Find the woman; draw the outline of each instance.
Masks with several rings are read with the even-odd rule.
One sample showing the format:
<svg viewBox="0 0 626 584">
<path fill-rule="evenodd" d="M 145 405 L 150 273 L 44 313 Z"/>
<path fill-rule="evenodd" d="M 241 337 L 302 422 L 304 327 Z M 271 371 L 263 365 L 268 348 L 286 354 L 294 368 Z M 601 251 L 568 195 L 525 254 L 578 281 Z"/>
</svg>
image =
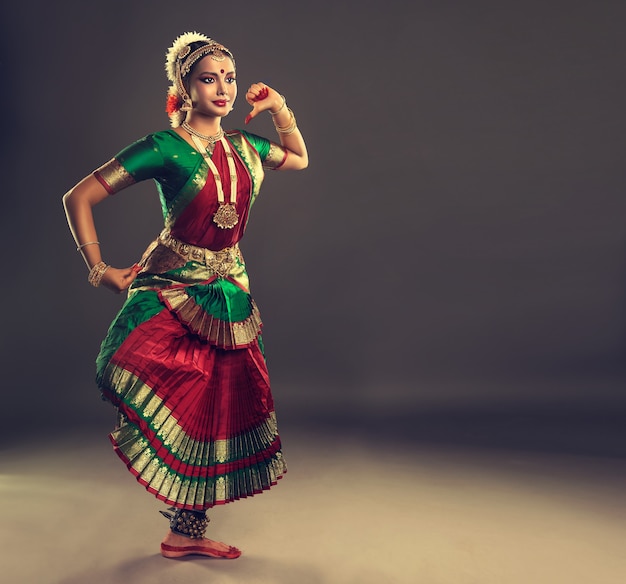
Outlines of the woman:
<svg viewBox="0 0 626 584">
<path fill-rule="evenodd" d="M 109 329 L 97 360 L 97 381 L 104 397 L 119 409 L 119 425 L 109 436 L 116 452 L 144 487 L 172 507 L 165 514 L 171 526 L 161 545 L 161 554 L 170 559 L 192 554 L 234 559 L 242 553 L 235 547 L 205 538 L 206 509 L 261 492 L 274 484 L 286 470 L 280 449 L 269 382 L 262 349 L 260 313 L 250 295 L 244 261 L 238 246 L 263 177 L 263 167 L 276 170 L 303 169 L 308 165 L 307 151 L 293 114 L 280 94 L 261 82 L 248 88 L 245 100 L 253 107 L 245 123 L 263 111 L 270 112 L 279 137 L 279 144 L 243 131 L 222 131 L 221 120 L 232 110 L 237 92 L 234 57 L 226 47 L 199 33 L 186 33 L 177 39 L 167 53 L 166 70 L 171 84 L 167 104 L 172 129 L 148 135 L 125 149 L 70 190 L 63 198 L 70 229 L 90 271 L 89 282 L 119 292 L 128 289 L 128 298 Z M 151 178 L 156 181 L 166 226 L 138 263 L 129 268 L 115 268 L 103 262 L 91 209 L 107 197 L 139 181 Z"/>
</svg>

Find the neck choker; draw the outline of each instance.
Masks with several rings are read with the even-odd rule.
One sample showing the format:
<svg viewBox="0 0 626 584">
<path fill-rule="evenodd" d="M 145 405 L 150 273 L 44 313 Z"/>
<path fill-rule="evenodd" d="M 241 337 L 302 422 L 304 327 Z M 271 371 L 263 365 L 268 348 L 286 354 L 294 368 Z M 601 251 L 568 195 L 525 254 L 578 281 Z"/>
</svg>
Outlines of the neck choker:
<svg viewBox="0 0 626 584">
<path fill-rule="evenodd" d="M 203 134 L 192 128 L 186 121 L 182 123 L 182 128 L 184 129 L 191 135 L 207 141 L 211 144 L 214 144 L 221 139 L 224 135 L 224 131 L 221 127 L 217 134 L 212 136 Z"/>
</svg>

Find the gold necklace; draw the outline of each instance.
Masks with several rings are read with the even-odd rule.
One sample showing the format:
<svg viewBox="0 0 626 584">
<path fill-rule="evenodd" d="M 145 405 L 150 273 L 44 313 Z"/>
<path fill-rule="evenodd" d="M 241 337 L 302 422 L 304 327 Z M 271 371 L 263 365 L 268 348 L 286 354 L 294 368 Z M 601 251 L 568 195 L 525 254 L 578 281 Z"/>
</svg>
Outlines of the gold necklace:
<svg viewBox="0 0 626 584">
<path fill-rule="evenodd" d="M 223 146 L 227 159 L 230 176 L 230 202 L 226 204 L 221 178 L 218 170 L 215 164 L 212 160 L 208 148 L 204 148 L 202 144 L 199 140 L 197 134 L 190 133 L 191 138 L 199 152 L 200 152 L 212 173 L 215 181 L 219 206 L 213 217 L 213 221 L 219 227 L 223 229 L 232 229 L 239 221 L 239 217 L 236 211 L 237 183 L 237 176 L 232 151 L 228 142 L 221 131 L 222 135 L 219 139 Z"/>
<path fill-rule="evenodd" d="M 212 136 L 203 134 L 199 132 L 192 127 L 191 127 L 186 121 L 182 123 L 182 127 L 191 135 L 194 135 L 198 137 L 211 143 L 214 143 L 221 139 L 224 135 L 224 131 L 221 127 L 217 134 Z"/>
</svg>

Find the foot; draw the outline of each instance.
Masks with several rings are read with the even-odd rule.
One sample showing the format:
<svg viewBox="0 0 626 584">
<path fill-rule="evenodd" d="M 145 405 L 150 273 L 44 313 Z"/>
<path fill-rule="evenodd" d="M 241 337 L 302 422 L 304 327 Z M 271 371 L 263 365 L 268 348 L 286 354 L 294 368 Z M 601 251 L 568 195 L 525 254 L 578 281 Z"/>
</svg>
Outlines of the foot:
<svg viewBox="0 0 626 584">
<path fill-rule="evenodd" d="M 237 548 L 224 543 L 205 538 L 197 539 L 192 539 L 169 531 L 161 543 L 161 554 L 167 558 L 177 558 L 189 555 L 202 555 L 216 558 L 233 559 L 237 558 L 241 555 L 241 551 Z"/>
</svg>

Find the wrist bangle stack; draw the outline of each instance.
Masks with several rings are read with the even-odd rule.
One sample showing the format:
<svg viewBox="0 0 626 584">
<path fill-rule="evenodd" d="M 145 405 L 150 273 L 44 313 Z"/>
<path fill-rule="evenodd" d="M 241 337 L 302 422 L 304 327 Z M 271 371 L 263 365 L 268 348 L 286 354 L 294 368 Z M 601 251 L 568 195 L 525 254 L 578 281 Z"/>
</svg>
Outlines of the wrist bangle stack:
<svg viewBox="0 0 626 584">
<path fill-rule="evenodd" d="M 100 261 L 91 268 L 88 278 L 88 281 L 92 286 L 97 287 L 99 286 L 103 276 L 106 271 L 109 267 L 104 261 Z"/>
<path fill-rule="evenodd" d="M 281 106 L 280 107 L 276 112 L 272 112 L 271 110 L 268 110 L 271 116 L 274 116 L 278 114 L 285 108 L 286 104 L 286 99 L 285 97 L 281 95 L 283 101 Z"/>
<path fill-rule="evenodd" d="M 78 245 L 78 248 L 77 246 L 76 251 L 80 251 L 83 248 L 90 245 L 100 245 L 100 242 L 96 241 L 90 241 L 92 242 L 88 242 Z"/>
<path fill-rule="evenodd" d="M 290 115 L 290 121 L 288 125 L 284 126 L 279 126 L 278 124 L 274 123 L 276 131 L 280 134 L 285 135 L 290 135 L 295 131 L 297 127 L 297 123 L 294 115 L 292 110 L 288 106 L 287 109 Z"/>
</svg>

